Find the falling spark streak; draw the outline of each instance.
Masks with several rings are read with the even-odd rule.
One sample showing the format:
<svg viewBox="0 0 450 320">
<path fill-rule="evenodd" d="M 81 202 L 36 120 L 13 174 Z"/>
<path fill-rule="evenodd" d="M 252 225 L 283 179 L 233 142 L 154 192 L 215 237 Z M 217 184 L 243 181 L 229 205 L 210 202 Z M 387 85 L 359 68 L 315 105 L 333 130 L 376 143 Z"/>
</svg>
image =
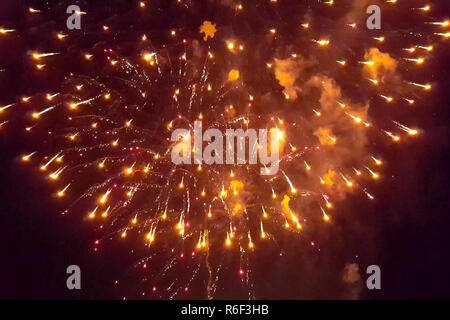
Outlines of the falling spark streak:
<svg viewBox="0 0 450 320">
<path fill-rule="evenodd" d="M 59 177 L 59 175 L 68 167 L 65 167 L 61 168 L 57 170 L 48 176 L 53 180 L 57 180 Z"/>
<path fill-rule="evenodd" d="M 0 40 L 6 44 L 18 36 L 26 45 L 34 45 L 24 54 L 31 77 L 52 79 L 64 73 L 64 82 L 48 91 L 20 97 L 18 102 L 0 107 L 1 127 L 10 121 L 25 118 L 25 132 L 44 146 L 20 155 L 23 164 L 37 164 L 46 179 L 55 180 L 52 196 L 62 198 L 80 192 L 69 206 L 71 212 L 78 211 L 104 233 L 101 239 L 126 238 L 128 243 L 137 238 L 147 251 L 138 265 L 153 272 L 142 274 L 142 280 L 155 298 L 182 298 L 192 291 L 194 277 L 206 287 L 208 299 L 213 299 L 217 288 L 222 288 L 228 257 L 238 252 L 239 264 L 238 275 L 248 292 L 248 299 L 253 297 L 251 252 L 258 248 L 286 242 L 283 237 L 300 235 L 303 221 L 308 225 L 317 222 L 318 205 L 325 222 L 332 222 L 330 211 L 339 208 L 337 202 L 353 192 L 368 201 L 375 199 L 368 189 L 384 176 L 382 159 L 389 157 L 374 152 L 373 143 L 352 143 L 354 138 L 388 137 L 386 144 L 420 134 L 420 129 L 410 128 L 394 120 L 366 122 L 373 102 L 386 101 L 398 117 L 418 110 L 407 106 L 428 101 L 424 97 L 432 88 L 423 69 L 436 60 L 431 56 L 450 36 L 450 22 L 440 17 L 426 17 L 432 5 L 404 10 L 400 0 L 384 0 L 391 10 L 400 10 L 411 15 L 415 24 L 412 29 L 386 30 L 384 35 L 364 34 L 357 18 L 335 21 L 322 15 L 343 8 L 340 1 L 322 0 L 298 6 L 307 9 L 308 14 L 292 12 L 292 16 L 307 19 L 294 21 L 294 36 L 303 38 L 302 46 L 290 47 L 283 21 L 276 21 L 277 16 L 257 20 L 261 31 L 252 35 L 255 41 L 244 42 L 243 33 L 211 32 L 204 41 L 191 36 L 191 30 L 180 24 L 162 29 L 163 38 L 152 39 L 153 34 L 127 34 L 127 27 L 120 24 L 122 13 L 89 26 L 87 19 L 83 24 L 84 31 L 78 35 L 57 29 L 49 32 L 45 41 L 40 44 L 17 26 L 0 27 Z M 211 165 L 195 158 L 205 150 L 205 144 L 196 143 L 194 124 L 196 120 L 211 128 L 248 130 L 255 126 L 276 130 L 276 138 L 283 147 L 278 164 L 280 174 L 261 176 L 259 167 L 243 164 Z M 232 5 L 230 20 L 236 19 L 251 26 L 255 9 L 266 6 L 275 13 L 282 9 L 276 0 L 271 0 L 254 7 L 237 2 Z M 153 1 L 137 1 L 131 14 L 145 15 L 163 10 Z M 51 12 L 50 7 L 40 10 L 24 7 L 32 25 Z M 57 71 L 64 59 L 73 59 L 79 74 Z M 179 152 L 193 160 L 174 164 L 171 157 L 175 147 L 184 147 Z M 266 91 L 278 102 L 277 108 L 264 108 Z M 249 155 L 260 155 L 268 149 L 259 140 Z M 188 15 L 192 2 L 177 0 L 177 5 Z M 8 63 L 0 72 L 2 78 L 9 76 L 12 69 Z M 225 149 L 239 148 L 241 142 L 226 142 Z M 248 82 L 253 78 L 260 82 L 258 90 Z M 362 94 L 348 95 L 352 85 Z M 146 29 L 136 18 L 136 30 Z M 170 138 L 184 129 L 177 142 Z M 89 43 L 90 36 L 81 41 L 86 35 L 95 35 L 95 42 Z M 101 52 L 96 44 L 100 41 L 106 45 Z M 313 236 L 314 226 L 304 236 Z M 441 43 L 428 42 L 433 37 Z M 313 13 L 315 5 L 321 14 Z M 283 90 L 268 90 L 277 86 Z M 91 204 L 81 205 L 81 199 Z"/>
<path fill-rule="evenodd" d="M 438 25 L 446 27 L 450 25 L 450 21 L 445 21 L 441 22 L 425 22 L 428 24 L 434 25 Z"/>
<path fill-rule="evenodd" d="M 375 62 L 371 61 L 359 61 L 358 63 L 370 66 L 374 66 L 375 64 Z"/>
<path fill-rule="evenodd" d="M 327 208 L 332 208 L 332 204 L 328 201 L 328 196 L 324 195 L 323 196 L 325 203 L 326 201 Z"/>
<path fill-rule="evenodd" d="M 387 101 L 388 102 L 392 102 L 393 100 L 393 98 L 392 97 L 388 97 L 380 94 L 380 98 L 381 97 Z"/>
<path fill-rule="evenodd" d="M 108 208 L 103 212 L 101 216 L 104 218 L 108 216 L 108 213 L 111 207 L 109 205 Z"/>
<path fill-rule="evenodd" d="M 106 203 L 108 197 L 112 190 L 111 189 L 107 191 L 99 200 L 100 203 L 102 204 Z"/>
<path fill-rule="evenodd" d="M 326 214 L 325 210 L 321 207 L 320 206 L 323 216 L 323 217 L 325 221 L 329 221 L 330 219 L 328 215 Z"/>
<path fill-rule="evenodd" d="M 381 42 L 385 41 L 385 37 L 374 37 L 372 38 L 378 41 Z"/>
<path fill-rule="evenodd" d="M 261 238 L 265 239 L 266 238 L 266 234 L 264 230 L 263 224 L 262 220 L 260 224 L 261 230 Z"/>
<path fill-rule="evenodd" d="M 402 97 L 402 99 L 406 101 L 410 104 L 414 104 L 415 102 L 415 100 L 409 99 Z"/>
<path fill-rule="evenodd" d="M 263 214 L 263 218 L 266 218 L 264 219 L 268 218 L 268 216 L 263 206 L 262 207 Z"/>
<path fill-rule="evenodd" d="M 412 58 L 403 58 L 404 60 L 414 62 L 418 64 L 423 64 L 425 60 L 424 58 L 420 58 L 416 59 Z"/>
<path fill-rule="evenodd" d="M 0 113 L 9 108 L 15 105 L 16 104 L 10 104 L 3 107 L 0 107 Z"/>
<path fill-rule="evenodd" d="M 374 161 L 377 166 L 378 166 L 382 165 L 382 161 L 372 156 L 371 157 Z"/>
<path fill-rule="evenodd" d="M 408 51 L 408 52 L 412 53 L 416 51 L 416 48 L 403 48 L 404 51 Z"/>
<path fill-rule="evenodd" d="M 321 40 L 313 40 L 313 42 L 315 42 L 321 46 L 326 46 L 330 44 L 330 41 L 328 40 L 323 39 Z"/>
<path fill-rule="evenodd" d="M 35 154 L 37 153 L 35 152 L 33 152 L 29 154 L 21 157 L 22 161 L 26 161 L 25 162 L 29 161 L 31 157 Z"/>
<path fill-rule="evenodd" d="M 434 47 L 432 46 L 421 46 L 417 45 L 416 48 L 420 48 L 425 50 L 428 51 L 433 51 Z"/>
<path fill-rule="evenodd" d="M 446 32 L 448 33 L 435 33 L 435 35 L 438 35 L 443 37 L 448 38 L 450 37 L 450 32 Z"/>
<path fill-rule="evenodd" d="M 76 103 L 70 103 L 69 105 L 70 109 L 76 109 L 79 105 L 88 104 L 95 100 L 99 98 L 101 96 L 99 96 L 86 100 Z"/>
<path fill-rule="evenodd" d="M 353 183 L 348 179 L 341 173 L 340 174 L 341 176 L 346 183 L 347 186 L 349 187 L 353 187 Z"/>
<path fill-rule="evenodd" d="M 254 244 L 253 244 L 250 232 L 248 232 L 248 239 L 249 241 L 248 246 L 251 250 L 252 249 L 254 248 Z"/>
<path fill-rule="evenodd" d="M 401 138 L 388 131 L 384 131 L 386 134 L 392 138 L 394 142 L 398 142 L 400 139 Z"/>
<path fill-rule="evenodd" d="M 338 105 L 342 108 L 343 108 L 343 109 L 347 107 L 346 104 L 342 103 L 338 101 L 337 100 Z"/>
<path fill-rule="evenodd" d="M 98 207 L 95 208 L 95 209 L 88 214 L 88 217 L 91 219 L 95 218 L 95 215 L 98 209 Z"/>
<path fill-rule="evenodd" d="M 353 119 L 355 123 L 359 123 L 358 124 L 362 122 L 362 119 L 355 116 L 351 114 L 346 112 L 347 115 Z"/>
<path fill-rule="evenodd" d="M 54 156 L 45 164 L 40 167 L 40 170 L 45 171 L 49 165 L 59 157 L 62 152 L 60 152 L 58 153 Z"/>
<path fill-rule="evenodd" d="M 412 129 L 405 126 L 395 121 L 393 121 L 400 129 L 406 132 L 410 135 L 416 135 L 418 134 L 418 130 Z"/>
<path fill-rule="evenodd" d="M 429 90 L 433 87 L 429 84 L 424 84 L 426 85 L 411 82 L 407 82 L 410 84 L 418 87 L 424 88 L 425 90 Z"/>
<path fill-rule="evenodd" d="M 367 167 L 365 167 L 369 172 L 372 176 L 372 178 L 377 179 L 379 178 L 379 174 L 377 173 L 376 173 L 369 168 Z"/>
<path fill-rule="evenodd" d="M 57 94 L 48 94 L 46 95 L 46 99 L 50 101 L 54 99 L 55 97 L 59 96 L 59 93 L 55 93 Z"/>
<path fill-rule="evenodd" d="M 371 194 L 366 191 L 364 191 L 366 195 L 370 200 L 374 200 L 374 198 Z"/>
<path fill-rule="evenodd" d="M 62 53 L 33 53 L 32 55 L 33 59 L 38 60 L 39 60 L 44 57 L 53 56 L 61 54 Z"/>
<path fill-rule="evenodd" d="M 68 189 L 71 184 L 69 182 L 69 184 L 65 186 L 62 190 L 60 190 L 57 194 L 58 197 L 63 197 L 65 195 L 65 191 Z"/>
<path fill-rule="evenodd" d="M 41 111 L 42 112 L 34 113 L 33 112 L 32 117 L 37 119 L 38 118 L 43 114 L 47 113 L 47 112 L 52 110 L 57 106 L 54 106 L 50 107 Z"/>
<path fill-rule="evenodd" d="M 0 28 L 0 34 L 5 34 L 14 32 L 17 30 L 11 29 L 6 29 Z"/>
<path fill-rule="evenodd" d="M 296 188 L 293 185 L 291 181 L 284 171 L 282 169 L 282 172 L 286 180 L 290 187 L 290 190 L 292 194 L 296 194 L 297 192 Z"/>
</svg>

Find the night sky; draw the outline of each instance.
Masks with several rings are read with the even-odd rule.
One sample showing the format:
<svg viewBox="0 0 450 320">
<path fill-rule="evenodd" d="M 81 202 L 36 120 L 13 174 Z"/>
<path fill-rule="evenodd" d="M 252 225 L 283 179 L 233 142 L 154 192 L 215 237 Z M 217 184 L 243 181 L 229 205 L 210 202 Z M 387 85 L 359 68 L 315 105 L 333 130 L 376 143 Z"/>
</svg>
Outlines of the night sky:
<svg viewBox="0 0 450 320">
<path fill-rule="evenodd" d="M 439 39 L 439 44 L 426 64 L 422 77 L 433 84 L 432 94 L 426 96 L 421 106 L 414 106 L 407 119 L 421 129 L 418 137 L 400 144 L 383 143 L 381 138 L 373 139 L 370 146 L 383 156 L 383 177 L 372 186 L 371 191 L 377 198 L 372 203 L 359 195 L 350 195 L 335 204 L 336 217 L 332 224 L 320 229 L 314 238 L 321 251 L 312 248 L 308 239 L 284 243 L 287 254 L 280 257 L 278 249 L 266 246 L 252 256 L 254 283 L 257 299 L 448 299 L 450 280 L 449 232 L 450 222 L 449 192 L 450 166 L 447 160 L 449 152 L 450 86 L 450 41 Z M 55 188 L 39 174 L 38 168 L 21 164 L 20 158 L 26 151 L 34 150 L 42 141 L 24 132 L 27 114 L 15 110 L 13 121 L 0 130 L 0 241 L 2 249 L 0 299 L 123 299 L 154 299 L 142 279 L 147 271 L 135 266 L 143 252 L 135 242 L 115 240 L 105 242 L 99 251 L 94 252 L 94 240 L 98 238 L 98 231 L 79 214 L 60 215 L 69 204 L 54 197 Z M 147 22 L 134 23 L 137 1 L 79 1 L 80 8 L 89 12 L 85 23 L 91 27 L 107 23 L 113 28 L 125 28 L 117 38 L 108 37 L 107 44 L 126 55 L 134 50 L 126 39 L 128 30 L 133 37 L 144 32 L 152 33 L 156 42 L 164 43 L 167 31 L 175 27 L 188 38 L 202 39 L 197 29 L 205 19 L 218 23 L 218 38 L 231 34 L 244 40 L 248 47 L 258 48 L 257 41 L 260 37 L 255 30 L 263 30 L 268 25 L 276 25 L 280 33 L 287 35 L 279 43 L 280 48 L 296 37 L 288 31 L 299 21 L 291 18 L 290 7 L 296 1 L 280 0 L 278 15 L 266 20 L 272 13 L 264 4 L 257 9 L 250 1 L 241 3 L 252 12 L 251 22 L 243 20 L 231 27 L 228 20 L 230 8 L 222 6 L 220 1 L 208 1 L 204 6 L 190 0 L 191 8 L 181 15 L 175 4 L 168 1 L 147 1 L 160 8 L 140 17 Z M 44 76 L 36 72 L 27 55 L 36 48 L 51 48 L 45 34 L 60 30 L 65 32 L 65 8 L 72 2 L 58 1 L 48 7 L 45 2 L 2 0 L 0 4 L 0 26 L 13 26 L 20 35 L 8 41 L 0 36 L 0 68 L 8 71 L 0 73 L 0 107 L 36 93 L 57 92 L 65 76 L 72 72 L 76 74 L 84 71 L 82 64 L 73 57 L 91 47 L 99 35 L 91 34 L 69 47 L 66 58 L 55 61 L 57 71 Z M 370 291 L 358 285 L 352 286 L 343 282 L 344 266 L 357 262 L 364 283 L 366 266 L 375 264 L 382 269 L 382 289 Z M 215 299 L 247 299 L 247 293 L 237 274 L 239 263 L 231 258 L 225 274 L 227 286 L 219 287 Z M 70 264 L 80 265 L 82 272 L 82 290 L 67 291 L 65 270 Z M 205 299 L 206 272 L 202 270 L 202 274 L 187 294 L 180 294 L 176 299 Z M 266 90 L 281 93 L 283 89 L 276 85 L 264 89 L 257 75 L 249 75 L 246 80 L 255 91 L 262 92 Z M 450 16 L 450 7 L 445 0 L 435 0 L 436 10 L 433 15 L 441 19 Z M 260 61 L 254 61 L 250 52 L 240 63 L 241 71 L 250 71 Z M 29 6 L 47 11 L 45 18 L 29 15 L 26 11 Z M 267 59 L 285 54 L 284 50 L 276 47 L 266 51 Z M 328 26 L 335 17 L 328 15 L 323 26 Z M 259 9 L 262 13 L 260 19 L 254 16 Z M 375 110 L 370 116 L 382 118 Z M 395 15 L 388 13 L 386 19 L 394 19 Z M 424 1 L 411 1 L 420 6 Z M 315 1 L 305 1 L 315 6 Z"/>
</svg>

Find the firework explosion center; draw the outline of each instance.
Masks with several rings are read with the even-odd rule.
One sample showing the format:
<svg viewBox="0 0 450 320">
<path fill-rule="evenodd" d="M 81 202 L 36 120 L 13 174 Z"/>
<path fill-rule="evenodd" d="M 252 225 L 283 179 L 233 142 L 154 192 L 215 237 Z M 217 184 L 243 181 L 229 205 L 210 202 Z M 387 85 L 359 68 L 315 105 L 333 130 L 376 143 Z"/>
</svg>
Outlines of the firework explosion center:
<svg viewBox="0 0 450 320">
<path fill-rule="evenodd" d="M 266 129 L 258 129 L 259 135 L 255 129 L 250 128 L 245 131 L 242 129 L 226 129 L 225 133 L 216 128 L 208 128 L 203 134 L 203 128 L 202 121 L 194 121 L 193 134 L 187 129 L 179 128 L 173 131 L 171 139 L 175 144 L 172 148 L 171 158 L 174 164 L 192 164 L 192 158 L 191 153 L 194 154 L 193 160 L 195 164 L 200 165 L 203 163 L 210 165 L 215 164 L 242 165 L 247 164 L 258 164 L 258 159 L 263 166 L 260 171 L 261 175 L 272 175 L 278 173 L 279 165 L 280 141 L 284 139 L 284 135 L 278 128 Z M 246 158 L 246 149 L 248 139 L 248 162 Z M 208 143 L 204 149 L 203 146 L 204 141 Z M 235 157 L 235 149 L 237 149 L 237 157 Z M 268 146 L 270 139 L 270 151 Z"/>
</svg>

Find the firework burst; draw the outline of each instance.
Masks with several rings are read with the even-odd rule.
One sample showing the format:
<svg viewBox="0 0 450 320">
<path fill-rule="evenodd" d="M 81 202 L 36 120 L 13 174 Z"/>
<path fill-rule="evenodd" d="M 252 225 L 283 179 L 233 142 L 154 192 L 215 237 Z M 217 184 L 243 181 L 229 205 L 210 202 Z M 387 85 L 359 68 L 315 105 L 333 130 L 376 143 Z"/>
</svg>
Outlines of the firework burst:
<svg viewBox="0 0 450 320">
<path fill-rule="evenodd" d="M 383 159 L 372 146 L 372 141 L 395 145 L 421 134 L 419 129 L 402 122 L 402 115 L 408 114 L 432 93 L 432 84 L 421 74 L 436 47 L 447 35 L 448 22 L 433 18 L 431 5 L 425 7 L 401 1 L 379 1 L 383 9 L 394 12 L 410 23 L 396 25 L 391 19 L 386 29 L 370 31 L 365 28 L 365 1 L 265 1 L 258 5 L 224 1 L 220 4 L 207 3 L 206 11 L 220 8 L 214 19 L 205 19 L 195 1 L 180 0 L 170 5 L 159 2 L 136 1 L 125 14 L 107 13 L 108 17 L 94 21 L 90 4 L 82 5 L 83 28 L 80 32 L 54 30 L 27 52 L 25 58 L 30 67 L 30 76 L 44 80 L 64 77 L 52 91 L 32 93 L 0 108 L 0 129 L 7 132 L 9 123 L 26 113 L 26 130 L 43 143 L 23 154 L 20 160 L 33 166 L 55 186 L 55 196 L 70 204 L 64 214 L 78 215 L 101 231 L 95 245 L 96 251 L 106 241 L 133 240 L 130 246 L 145 247 L 145 253 L 135 267 L 153 266 L 144 279 L 144 293 L 153 293 L 156 297 L 174 299 L 189 291 L 195 281 L 205 288 L 204 298 L 214 299 L 218 287 L 227 285 L 221 280 L 232 256 L 239 260 L 239 269 L 233 271 L 242 280 L 249 298 L 256 297 L 252 276 L 251 256 L 264 242 L 281 249 L 285 241 L 312 241 L 316 229 L 333 222 L 334 216 L 342 214 L 333 205 L 351 194 L 363 196 L 370 202 L 376 198 L 370 190 L 373 183 L 383 179 Z M 222 130 L 259 128 L 277 132 L 281 150 L 278 174 L 261 176 L 261 165 L 246 164 L 212 165 L 197 163 L 175 165 L 171 157 L 173 148 L 195 155 L 196 145 L 191 143 L 195 121 L 202 121 L 203 127 Z M 6 42 L 18 36 L 32 37 L 17 25 L 0 28 L 0 40 Z M 182 21 L 171 20 L 173 27 L 158 18 L 152 26 L 148 18 L 157 10 L 165 10 Z M 24 13 L 40 19 L 53 18 L 59 23 L 52 9 L 27 8 Z M 172 141 L 171 134 L 182 127 L 190 133 L 177 141 Z M 259 145 L 248 154 L 257 156 Z M 374 106 L 386 112 L 371 112 Z"/>
</svg>

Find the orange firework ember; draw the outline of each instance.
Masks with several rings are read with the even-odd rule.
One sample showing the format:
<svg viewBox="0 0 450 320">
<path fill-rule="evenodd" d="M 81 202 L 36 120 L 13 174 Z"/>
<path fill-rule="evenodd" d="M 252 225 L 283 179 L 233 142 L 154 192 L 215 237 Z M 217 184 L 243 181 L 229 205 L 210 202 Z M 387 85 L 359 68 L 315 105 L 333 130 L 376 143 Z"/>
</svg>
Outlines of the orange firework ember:
<svg viewBox="0 0 450 320">
<path fill-rule="evenodd" d="M 445 45 L 449 22 L 432 15 L 433 4 L 414 9 L 407 1 L 384 1 L 380 7 L 395 11 L 404 21 L 401 29 L 366 30 L 367 10 L 359 10 L 358 1 L 261 1 L 260 5 L 222 2 L 218 22 L 202 19 L 195 1 L 180 0 L 166 6 L 157 1 L 134 1 L 127 14 L 118 13 L 105 20 L 97 21 L 96 4 L 88 5 L 76 14 L 81 20 L 81 30 L 66 30 L 64 23 L 36 41 L 19 24 L 0 27 L 0 41 L 4 44 L 19 37 L 30 40 L 34 47 L 27 48 L 24 63 L 28 77 L 42 88 L 0 106 L 0 131 L 6 136 L 13 123 L 24 127 L 35 144 L 19 156 L 24 165 L 36 168 L 54 189 L 54 196 L 68 208 L 63 214 L 76 215 L 81 223 L 91 224 L 99 233 L 94 246 L 99 251 L 106 242 L 122 241 L 143 255 L 137 264 L 147 270 L 145 294 L 172 299 L 188 295 L 192 286 L 202 287 L 202 298 L 220 297 L 220 288 L 228 284 L 223 275 L 231 268 L 238 268 L 232 273 L 245 288 L 247 298 L 259 297 L 254 285 L 252 257 L 270 246 L 284 253 L 282 245 L 296 241 L 317 247 L 316 230 L 329 229 L 346 213 L 339 210 L 339 204 L 348 198 L 361 197 L 368 207 L 377 199 L 374 185 L 383 182 L 386 157 L 373 145 L 389 145 L 394 153 L 399 145 L 414 144 L 422 133 L 412 115 L 433 94 L 434 80 L 423 75 L 437 48 Z M 148 26 L 148 16 L 165 9 L 164 17 L 181 17 L 177 23 L 155 21 L 155 27 Z M 34 19 L 53 18 L 53 13 L 43 7 L 22 9 Z M 274 173 L 265 158 L 275 155 L 275 140 L 280 152 Z M 410 31 L 402 28 L 406 20 L 421 21 L 420 34 L 413 24 Z M 268 146 L 261 141 L 261 132 L 266 133 Z M 204 127 L 200 134 L 195 130 L 198 122 Z M 173 162 L 174 153 L 183 161 Z M 229 21 L 230 26 L 221 25 L 219 21 Z"/>
</svg>

